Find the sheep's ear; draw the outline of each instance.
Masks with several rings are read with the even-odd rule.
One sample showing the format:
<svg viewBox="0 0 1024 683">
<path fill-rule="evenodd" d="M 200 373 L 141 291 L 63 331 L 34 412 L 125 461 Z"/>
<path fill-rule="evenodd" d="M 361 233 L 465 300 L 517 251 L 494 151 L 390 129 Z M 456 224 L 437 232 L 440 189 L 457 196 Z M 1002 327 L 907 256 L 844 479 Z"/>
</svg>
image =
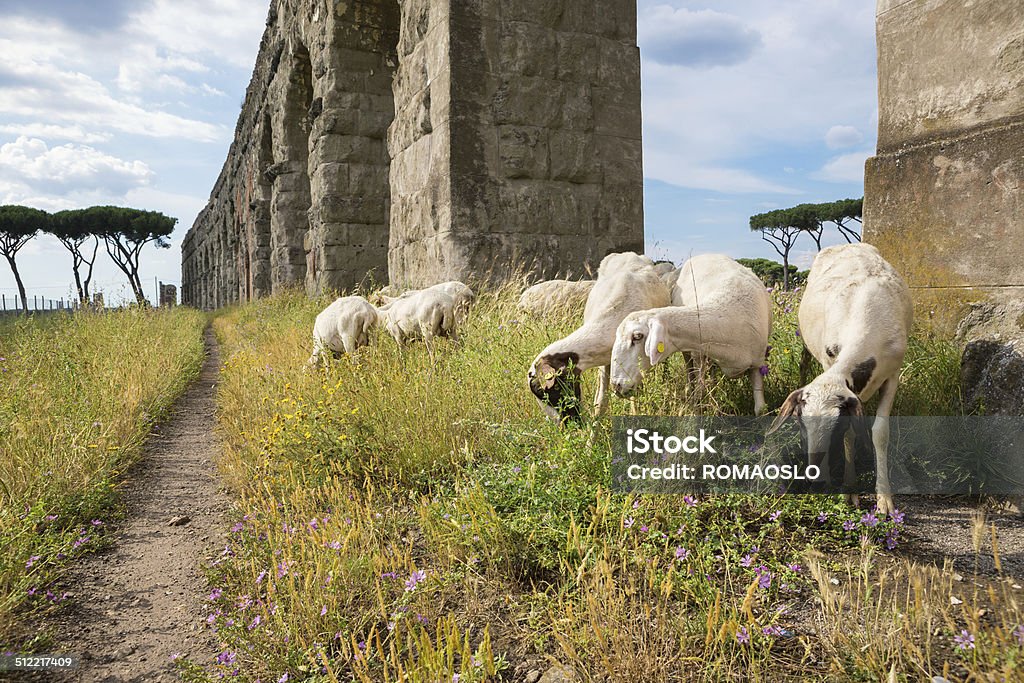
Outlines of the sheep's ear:
<svg viewBox="0 0 1024 683">
<path fill-rule="evenodd" d="M 537 386 L 540 390 L 549 390 L 553 388 L 555 384 L 558 375 L 559 369 L 554 367 L 547 358 L 540 360 L 536 368 L 535 379 Z"/>
<path fill-rule="evenodd" d="M 655 365 L 668 355 L 667 341 L 667 332 L 664 325 L 656 317 L 652 317 L 649 322 L 649 328 L 645 346 L 645 350 L 651 365 Z"/>
<path fill-rule="evenodd" d="M 770 435 L 780 428 L 787 418 L 794 416 L 799 417 L 802 411 L 803 401 L 803 389 L 796 389 L 789 395 L 780 408 L 779 414 L 773 422 L 766 433 Z"/>
</svg>

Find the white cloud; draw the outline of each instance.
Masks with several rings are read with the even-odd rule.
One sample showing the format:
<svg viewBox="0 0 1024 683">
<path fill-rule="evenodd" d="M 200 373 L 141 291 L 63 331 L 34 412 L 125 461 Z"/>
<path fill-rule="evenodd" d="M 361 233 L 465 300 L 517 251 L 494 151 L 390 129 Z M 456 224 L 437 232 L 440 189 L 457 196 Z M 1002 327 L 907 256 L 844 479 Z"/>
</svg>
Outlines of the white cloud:
<svg viewBox="0 0 1024 683">
<path fill-rule="evenodd" d="M 156 137 L 178 137 L 193 140 L 211 142 L 220 139 L 224 134 L 221 128 L 205 122 L 185 118 L 162 111 L 149 109 L 114 98 L 100 82 L 84 73 L 64 70 L 52 64 L 38 62 L 26 57 L 11 57 L 8 52 L 4 62 L 0 64 L 0 81 L 8 81 L 7 87 L 0 88 L 0 113 L 37 120 L 58 121 L 92 128 L 111 129 L 132 134 Z M 0 39 L 0 52 L 6 52 L 5 41 Z"/>
<path fill-rule="evenodd" d="M 864 166 L 866 159 L 874 154 L 872 150 L 863 150 L 838 156 L 831 159 L 818 171 L 810 175 L 814 179 L 832 182 L 862 182 L 864 175 Z"/>
<path fill-rule="evenodd" d="M 654 151 L 647 154 L 644 163 L 644 175 L 648 178 L 683 187 L 708 190 L 725 193 L 765 193 L 795 195 L 801 193 L 799 189 L 764 179 L 744 169 L 699 164 L 667 154 Z"/>
<path fill-rule="evenodd" d="M 826 132 L 825 139 L 826 145 L 831 149 L 835 149 L 849 147 L 856 145 L 862 142 L 864 137 L 860 130 L 854 126 L 840 125 L 834 125 Z"/>
<path fill-rule="evenodd" d="M 0 146 L 0 189 L 4 203 L 19 203 L 32 198 L 36 204 L 47 201 L 59 203 L 61 197 L 76 193 L 93 192 L 111 196 L 123 195 L 130 190 L 148 184 L 154 175 L 148 165 L 140 161 L 126 161 L 103 153 L 91 147 L 69 144 L 49 148 L 43 140 L 21 136 L 14 142 Z"/>
<path fill-rule="evenodd" d="M 129 30 L 151 42 L 179 55 L 207 55 L 219 62 L 227 62 L 239 67 L 252 68 L 259 40 L 257 31 L 264 26 L 268 8 L 266 3 L 249 0 L 156 0 L 138 11 L 129 21 Z"/>
<path fill-rule="evenodd" d="M 691 10 L 684 8 L 674 8 L 668 5 L 651 6 L 638 14 L 638 43 L 645 58 L 664 64 L 697 67 L 728 66 L 746 61 L 762 43 L 760 34 L 746 25 L 737 17 L 709 9 Z"/>
<path fill-rule="evenodd" d="M 14 124 L 0 125 L 0 133 L 18 136 L 26 136 L 34 138 L 41 138 L 51 140 L 67 140 L 80 143 L 91 144 L 105 142 L 111 139 L 110 134 L 103 134 L 87 132 L 77 125 L 69 126 L 63 126 L 41 123 L 28 123 L 26 124 Z"/>
</svg>

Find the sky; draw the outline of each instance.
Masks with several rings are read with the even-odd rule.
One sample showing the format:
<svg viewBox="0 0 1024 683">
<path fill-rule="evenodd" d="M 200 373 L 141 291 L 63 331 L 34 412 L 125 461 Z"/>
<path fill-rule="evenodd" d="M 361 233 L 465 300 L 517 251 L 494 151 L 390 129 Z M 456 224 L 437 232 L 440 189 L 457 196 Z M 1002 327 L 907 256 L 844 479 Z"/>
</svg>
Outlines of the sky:
<svg viewBox="0 0 1024 683">
<path fill-rule="evenodd" d="M 736 257 L 777 257 L 773 249 L 747 228 L 752 214 L 805 202 L 827 201 L 863 195 L 863 162 L 875 149 L 877 118 L 873 0 L 638 0 L 638 37 L 641 53 L 644 154 L 645 230 L 648 254 L 680 261 L 696 253 L 720 252 Z M 160 211 L 180 219 L 168 250 L 147 249 L 142 258 L 142 284 L 153 293 L 156 279 L 180 285 L 180 241 L 205 203 L 224 162 L 258 50 L 269 4 L 262 0 L 5 0 L 0 3 L 0 204 L 22 204 L 52 211 L 101 204 L 115 204 Z M 55 239 L 42 235 L 19 252 L 18 263 L 30 297 L 67 298 L 73 290 L 69 255 Z M 131 290 L 101 248 L 93 283 L 114 302 Z M 814 256 L 814 243 L 804 236 L 794 249 L 794 262 L 805 268 Z M 0 262 L 0 290 L 10 308 L 16 291 L 13 276 Z M 843 241 L 834 230 L 824 244 Z"/>
</svg>

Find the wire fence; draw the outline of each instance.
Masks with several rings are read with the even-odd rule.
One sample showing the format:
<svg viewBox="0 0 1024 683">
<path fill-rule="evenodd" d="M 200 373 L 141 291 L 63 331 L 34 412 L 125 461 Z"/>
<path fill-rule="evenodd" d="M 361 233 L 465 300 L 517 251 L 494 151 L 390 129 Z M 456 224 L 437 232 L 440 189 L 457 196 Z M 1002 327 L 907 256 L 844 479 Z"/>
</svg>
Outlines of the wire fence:
<svg viewBox="0 0 1024 683">
<path fill-rule="evenodd" d="M 65 310 L 75 310 L 82 306 L 76 298 L 54 298 L 43 295 L 27 295 L 27 304 L 28 312 L 33 313 L 51 312 Z M 0 314 L 14 314 L 24 312 L 20 296 L 0 292 Z"/>
</svg>

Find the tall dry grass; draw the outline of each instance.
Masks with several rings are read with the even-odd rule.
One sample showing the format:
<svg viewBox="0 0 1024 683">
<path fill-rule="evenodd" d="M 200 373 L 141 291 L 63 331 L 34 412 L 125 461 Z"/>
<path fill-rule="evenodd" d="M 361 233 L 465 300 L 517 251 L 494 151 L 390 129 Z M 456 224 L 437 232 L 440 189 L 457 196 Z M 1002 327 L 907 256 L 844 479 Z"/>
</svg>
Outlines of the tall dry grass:
<svg viewBox="0 0 1024 683">
<path fill-rule="evenodd" d="M 147 434 L 198 371 L 202 361 L 204 315 L 187 309 L 161 310 L 132 309 L 118 312 L 61 314 L 45 317 L 9 318 L 0 322 L 0 641 L 16 646 L 18 617 L 24 609 L 61 601 L 49 588 L 55 577 L 72 559 L 102 543 L 103 529 L 116 510 L 118 477 L 134 461 Z"/>
</svg>

